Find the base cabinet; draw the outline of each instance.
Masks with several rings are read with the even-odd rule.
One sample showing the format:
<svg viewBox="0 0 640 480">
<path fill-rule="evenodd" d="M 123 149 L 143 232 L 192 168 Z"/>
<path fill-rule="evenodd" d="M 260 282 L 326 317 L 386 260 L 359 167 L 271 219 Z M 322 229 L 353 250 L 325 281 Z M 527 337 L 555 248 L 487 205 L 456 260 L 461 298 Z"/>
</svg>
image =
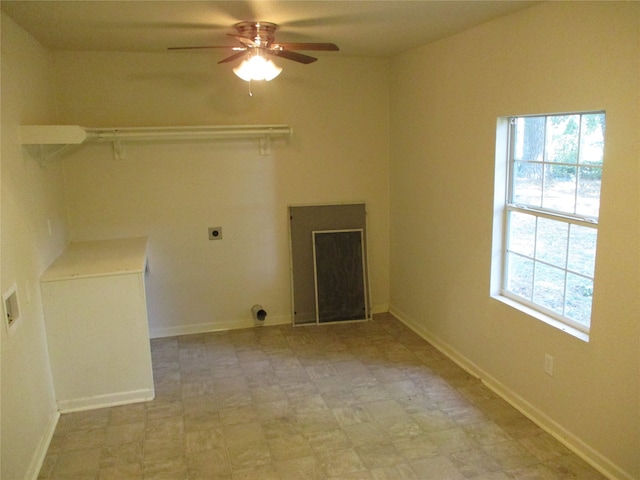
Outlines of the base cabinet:
<svg viewBox="0 0 640 480">
<path fill-rule="evenodd" d="M 86 242 L 73 242 L 42 276 L 41 284 L 50 359 L 58 407 L 61 412 L 89 409 L 150 400 L 154 398 L 154 390 L 145 292 L 146 238 L 127 239 Z"/>
</svg>

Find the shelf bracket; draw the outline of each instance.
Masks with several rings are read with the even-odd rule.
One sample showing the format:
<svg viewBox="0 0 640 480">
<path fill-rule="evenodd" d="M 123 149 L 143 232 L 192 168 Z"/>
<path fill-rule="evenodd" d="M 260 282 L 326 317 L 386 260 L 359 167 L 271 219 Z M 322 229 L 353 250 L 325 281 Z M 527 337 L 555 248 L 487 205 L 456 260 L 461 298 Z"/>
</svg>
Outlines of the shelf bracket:
<svg viewBox="0 0 640 480">
<path fill-rule="evenodd" d="M 119 161 L 124 160 L 126 159 L 126 155 L 120 138 L 116 133 L 112 142 L 112 146 L 113 150 L 114 160 Z"/>
<path fill-rule="evenodd" d="M 259 151 L 260 155 L 270 155 L 271 153 L 271 137 L 268 135 L 265 136 L 260 138 L 259 141 Z"/>
<path fill-rule="evenodd" d="M 59 156 L 76 145 L 70 144 L 66 144 L 62 145 L 55 150 L 51 151 L 46 148 L 44 144 L 38 144 L 36 145 L 22 145 L 26 150 L 30 152 L 31 156 L 37 159 L 42 167 L 44 167 L 48 161 L 52 160 Z"/>
</svg>

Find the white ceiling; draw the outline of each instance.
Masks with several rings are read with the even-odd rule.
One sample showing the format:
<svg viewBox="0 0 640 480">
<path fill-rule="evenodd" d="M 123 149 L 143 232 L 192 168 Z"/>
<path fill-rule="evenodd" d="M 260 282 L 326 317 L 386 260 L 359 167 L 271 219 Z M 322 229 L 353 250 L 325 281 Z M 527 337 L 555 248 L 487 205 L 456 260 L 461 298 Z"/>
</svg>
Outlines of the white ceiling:
<svg viewBox="0 0 640 480">
<path fill-rule="evenodd" d="M 0 4 L 3 11 L 45 46 L 53 50 L 96 51 L 164 51 L 169 47 L 212 45 L 237 45 L 226 33 L 234 33 L 233 25 L 239 21 L 256 20 L 272 22 L 280 25 L 276 37 L 279 42 L 334 42 L 340 47 L 341 53 L 312 52 L 314 56 L 333 55 L 388 57 L 528 7 L 537 2 L 521 1 L 453 1 L 416 0 L 408 1 L 385 0 L 363 1 L 294 1 L 272 0 L 236 1 L 192 1 L 184 0 L 162 1 L 148 0 L 126 1 L 94 0 L 76 1 L 2 0 Z M 222 57 L 226 52 L 215 53 Z"/>
</svg>

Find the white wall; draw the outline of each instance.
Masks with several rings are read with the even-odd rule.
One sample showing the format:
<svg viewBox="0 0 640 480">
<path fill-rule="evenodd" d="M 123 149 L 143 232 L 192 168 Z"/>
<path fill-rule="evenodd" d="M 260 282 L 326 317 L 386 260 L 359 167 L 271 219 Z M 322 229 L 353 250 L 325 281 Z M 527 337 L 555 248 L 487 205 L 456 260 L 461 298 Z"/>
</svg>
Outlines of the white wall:
<svg viewBox="0 0 640 480">
<path fill-rule="evenodd" d="M 639 106 L 639 31 L 640 5 L 636 2 L 548 2 L 399 56 L 392 61 L 391 239 L 391 309 L 475 372 L 603 468 L 620 478 L 640 478 L 640 303 L 640 293 Z M 607 116 L 606 149 L 602 193 L 591 338 L 588 344 L 504 305 L 489 297 L 496 125 L 498 116 L 605 109 Z M 555 370 L 553 378 L 543 373 L 544 353 L 555 356 Z"/>
<path fill-rule="evenodd" d="M 0 477 L 8 479 L 35 478 L 57 416 L 47 350 L 44 323 L 38 283 L 40 275 L 64 247 L 66 240 L 66 228 L 62 169 L 60 164 L 52 164 L 42 168 L 37 160 L 23 155 L 19 140 L 18 126 L 22 124 L 55 122 L 54 97 L 50 84 L 51 66 L 47 52 L 10 19 L 2 15 L 1 36 L 1 172 L 2 187 L 1 236 L 1 288 L 3 293 L 15 283 L 17 287 L 21 319 L 10 337 L 4 326 L 0 326 L 1 380 L 2 388 L 1 419 L 1 466 Z M 47 219 L 52 220 L 52 234 L 48 230 Z"/>
<path fill-rule="evenodd" d="M 218 54 L 197 52 L 161 53 L 116 53 L 54 52 L 58 98 L 62 122 L 87 126 L 290 124 L 295 132 L 288 142 L 275 141 L 271 156 L 260 156 L 256 141 L 184 142 L 125 146 L 126 160 L 114 161 L 109 145 L 86 146 L 64 160 L 72 238 L 80 240 L 141 235 L 149 235 L 148 303 L 152 337 L 252 324 L 250 307 L 259 302 L 268 311 L 267 322 L 290 322 L 291 292 L 287 205 L 367 201 L 372 304 L 377 311 L 387 311 L 389 291 L 389 145 L 388 60 L 340 57 L 324 54 L 317 63 L 305 66 L 282 60 L 283 73 L 271 83 L 254 82 L 253 98 L 248 96 L 248 84 L 236 78 L 229 65 L 217 65 Z M 208 241 L 207 227 L 223 226 L 223 240 Z"/>
</svg>

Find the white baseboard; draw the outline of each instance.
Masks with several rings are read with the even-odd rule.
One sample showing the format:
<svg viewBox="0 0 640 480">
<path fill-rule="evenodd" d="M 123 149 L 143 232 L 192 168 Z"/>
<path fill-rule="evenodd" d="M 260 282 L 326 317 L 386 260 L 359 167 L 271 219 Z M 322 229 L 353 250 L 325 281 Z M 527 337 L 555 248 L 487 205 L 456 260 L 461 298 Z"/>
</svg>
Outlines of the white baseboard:
<svg viewBox="0 0 640 480">
<path fill-rule="evenodd" d="M 174 327 L 157 327 L 150 326 L 150 338 L 160 338 L 196 334 L 219 331 L 223 331 L 265 326 L 292 324 L 292 318 L 290 315 L 276 316 L 268 316 L 265 321 L 259 324 L 251 319 L 241 319 L 226 321 L 196 324 L 176 326 Z M 372 306 L 371 310 L 372 314 L 377 314 L 389 312 L 389 304 L 379 304 Z"/>
<path fill-rule="evenodd" d="M 33 457 L 31 461 L 25 479 L 37 480 L 44 461 L 60 417 L 60 412 L 54 411 L 50 418 L 47 426 L 43 434 Z"/>
<path fill-rule="evenodd" d="M 389 312 L 389 304 L 378 304 L 376 305 L 372 305 L 371 310 L 371 312 L 373 315 L 385 313 Z"/>
<path fill-rule="evenodd" d="M 478 378 L 491 390 L 557 440 L 590 465 L 611 480 L 634 480 L 633 477 L 576 436 L 525 399 L 511 390 L 458 351 L 432 334 L 425 326 L 417 322 L 394 307 L 390 306 L 389 312 L 408 327 L 436 348 L 469 373 Z"/>
<path fill-rule="evenodd" d="M 159 338 L 202 333 L 231 330 L 274 325 L 291 324 L 291 316 L 274 317 L 267 315 L 265 321 L 258 324 L 252 319 L 241 319 L 228 321 L 205 323 L 171 327 L 160 327 L 158 328 L 150 327 L 150 338 Z"/>
<path fill-rule="evenodd" d="M 153 388 L 132 391 L 78 398 L 77 399 L 59 400 L 57 402 L 60 413 L 66 413 L 110 407 L 153 400 L 155 393 Z"/>
</svg>

